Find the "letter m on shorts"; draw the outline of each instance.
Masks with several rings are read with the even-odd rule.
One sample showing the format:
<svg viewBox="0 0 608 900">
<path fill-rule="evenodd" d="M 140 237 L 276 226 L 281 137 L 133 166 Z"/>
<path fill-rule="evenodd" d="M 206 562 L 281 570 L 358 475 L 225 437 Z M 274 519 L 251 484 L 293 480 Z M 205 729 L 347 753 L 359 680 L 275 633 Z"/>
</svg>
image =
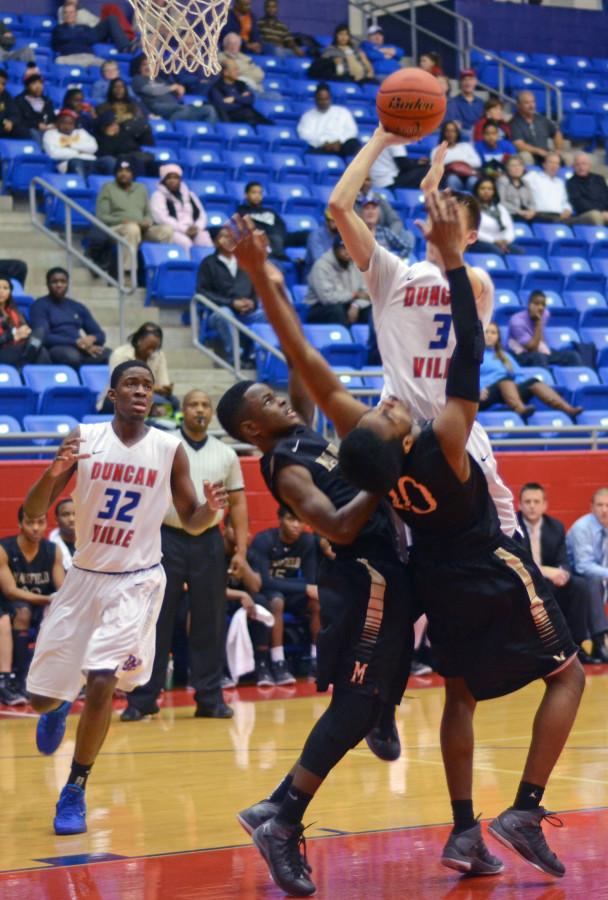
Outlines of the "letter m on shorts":
<svg viewBox="0 0 608 900">
<path fill-rule="evenodd" d="M 351 683 L 358 684 L 363 684 L 363 683 L 368 665 L 368 663 L 360 663 L 359 661 L 355 661 L 355 665 L 351 679 Z"/>
</svg>

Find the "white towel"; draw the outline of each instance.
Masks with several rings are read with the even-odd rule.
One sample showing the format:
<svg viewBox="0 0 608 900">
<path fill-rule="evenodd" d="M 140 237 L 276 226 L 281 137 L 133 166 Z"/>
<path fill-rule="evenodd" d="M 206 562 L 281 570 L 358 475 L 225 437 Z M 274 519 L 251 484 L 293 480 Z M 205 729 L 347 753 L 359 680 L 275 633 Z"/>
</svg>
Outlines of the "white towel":
<svg viewBox="0 0 608 900">
<path fill-rule="evenodd" d="M 228 631 L 226 645 L 226 659 L 231 676 L 236 682 L 243 675 L 254 670 L 255 662 L 253 647 L 248 628 L 246 610 L 242 607 L 233 615 Z M 255 604 L 255 618 L 271 628 L 274 623 L 274 618 L 270 612 L 260 605 Z"/>
</svg>

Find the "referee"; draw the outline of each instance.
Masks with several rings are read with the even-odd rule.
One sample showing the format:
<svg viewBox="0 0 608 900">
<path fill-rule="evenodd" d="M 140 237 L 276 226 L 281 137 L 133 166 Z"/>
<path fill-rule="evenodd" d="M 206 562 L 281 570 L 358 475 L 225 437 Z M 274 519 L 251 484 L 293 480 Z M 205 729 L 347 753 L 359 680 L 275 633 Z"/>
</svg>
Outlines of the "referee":
<svg viewBox="0 0 608 900">
<path fill-rule="evenodd" d="M 164 684 L 177 607 L 185 583 L 188 587 L 190 615 L 189 653 L 190 677 L 195 691 L 196 717 L 227 718 L 233 717 L 233 710 L 224 702 L 220 684 L 223 673 L 226 606 L 226 575 L 224 545 L 219 527 L 223 514 L 219 510 L 213 524 L 199 534 L 192 534 L 183 529 L 175 509 L 172 505 L 166 514 L 161 531 L 162 539 L 163 565 L 167 578 L 166 590 L 156 629 L 156 650 L 153 671 L 149 682 L 128 694 L 128 705 L 121 715 L 122 721 L 136 721 L 160 711 L 156 701 Z M 238 457 L 233 449 L 206 433 L 214 412 L 210 397 L 203 391 L 194 389 L 184 397 L 182 405 L 183 418 L 180 434 L 190 465 L 190 472 L 199 500 L 203 501 L 203 481 L 224 481 L 228 492 L 230 514 L 235 533 L 236 549 L 231 562 L 230 573 L 239 576 L 246 557 L 248 529 L 248 519 L 243 477 Z"/>
</svg>

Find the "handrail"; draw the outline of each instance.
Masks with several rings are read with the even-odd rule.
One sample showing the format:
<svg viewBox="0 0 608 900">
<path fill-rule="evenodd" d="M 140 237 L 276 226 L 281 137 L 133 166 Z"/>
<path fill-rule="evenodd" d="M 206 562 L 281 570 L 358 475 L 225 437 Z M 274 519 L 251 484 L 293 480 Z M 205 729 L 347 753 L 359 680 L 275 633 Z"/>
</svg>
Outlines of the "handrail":
<svg viewBox="0 0 608 900">
<path fill-rule="evenodd" d="M 30 218 L 33 225 L 66 251 L 68 272 L 70 279 L 72 274 L 72 257 L 76 258 L 79 262 L 110 285 L 117 288 L 119 295 L 119 329 L 121 342 L 125 340 L 126 332 L 126 323 L 125 296 L 135 293 L 136 287 L 137 257 L 134 248 L 124 237 L 118 234 L 78 203 L 39 175 L 30 181 L 29 194 Z M 73 242 L 72 211 L 84 217 L 90 224 L 103 233 L 117 245 L 118 269 L 118 278 L 114 278 L 75 247 Z M 59 199 L 65 205 L 65 239 L 42 223 L 37 216 L 36 191 L 37 187 Z M 129 253 L 132 284 L 127 286 L 125 282 L 125 252 Z"/>
</svg>

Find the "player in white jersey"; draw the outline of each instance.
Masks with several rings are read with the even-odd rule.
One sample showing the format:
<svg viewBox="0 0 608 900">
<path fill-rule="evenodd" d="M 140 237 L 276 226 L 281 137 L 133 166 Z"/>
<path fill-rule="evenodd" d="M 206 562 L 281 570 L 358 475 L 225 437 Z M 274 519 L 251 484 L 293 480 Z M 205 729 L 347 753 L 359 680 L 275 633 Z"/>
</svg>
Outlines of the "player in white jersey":
<svg viewBox="0 0 608 900">
<path fill-rule="evenodd" d="M 373 236 L 354 208 L 360 187 L 374 162 L 386 147 L 405 143 L 403 139 L 385 132 L 381 125 L 347 168 L 330 197 L 329 207 L 350 255 L 364 275 L 372 303 L 375 328 L 385 376 L 384 396 L 393 395 L 409 405 L 415 418 L 424 420 L 435 417 L 445 404 L 445 379 L 455 344 L 448 286 L 439 251 L 431 244 L 427 244 L 427 257 L 425 261 L 409 265 L 378 245 Z M 518 527 L 511 493 L 499 476 L 489 440 L 483 428 L 476 422 L 466 447 L 484 471 L 504 532 L 511 536 Z M 476 298 L 479 317 L 485 329 L 491 320 L 493 308 L 493 283 L 484 269 L 466 267 Z M 463 193 L 459 198 L 464 225 L 465 248 L 476 240 L 480 209 L 472 196 Z M 426 194 L 436 189 L 442 177 L 444 151 L 440 148 L 433 165 L 420 187 Z"/>
<path fill-rule="evenodd" d="M 28 493 L 24 505 L 28 518 L 44 515 L 76 473 L 73 497 L 76 509 L 76 551 L 62 588 L 55 594 L 39 634 L 27 682 L 33 708 L 40 713 L 36 736 L 38 749 L 47 755 L 54 752 L 62 740 L 70 707 L 86 680 L 86 697 L 79 723 L 70 775 L 57 804 L 54 826 L 56 834 L 72 834 L 87 831 L 84 793 L 87 777 L 102 745 L 110 723 L 114 688 L 130 691 L 150 678 L 155 648 L 155 627 L 164 593 L 165 577 L 161 562 L 160 526 L 171 500 L 185 529 L 202 530 L 226 503 L 226 492 L 222 483 L 205 484 L 205 504 L 198 503 L 185 452 L 177 437 L 144 424 L 153 400 L 154 377 L 147 364 L 129 360 L 114 369 L 108 394 L 116 409 L 112 423 L 79 426 L 63 442 L 50 466 Z"/>
</svg>

